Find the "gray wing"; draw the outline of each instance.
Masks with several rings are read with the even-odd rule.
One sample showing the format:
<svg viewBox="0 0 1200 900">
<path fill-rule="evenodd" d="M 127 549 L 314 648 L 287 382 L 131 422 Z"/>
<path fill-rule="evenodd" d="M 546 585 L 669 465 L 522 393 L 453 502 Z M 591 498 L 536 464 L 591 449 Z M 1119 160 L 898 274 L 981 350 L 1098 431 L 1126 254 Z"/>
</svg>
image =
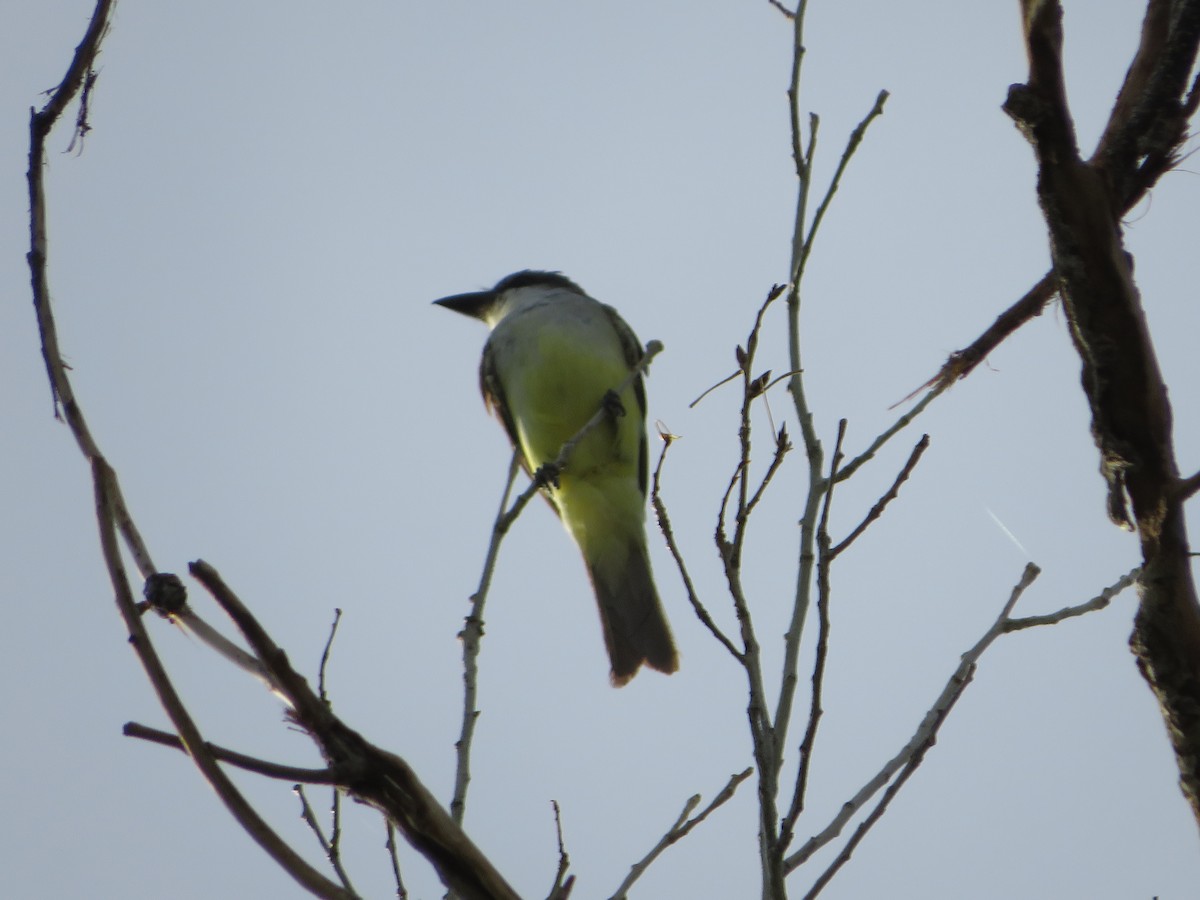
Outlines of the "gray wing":
<svg viewBox="0 0 1200 900">
<path fill-rule="evenodd" d="M 643 356 L 644 348 L 632 329 L 621 317 L 612 306 L 601 304 L 620 341 L 627 365 L 631 370 Z M 639 486 L 644 498 L 648 490 L 648 449 L 645 425 L 646 411 L 646 403 L 644 379 L 640 374 L 634 381 L 633 387 L 638 406 L 637 412 L 642 423 L 639 451 Z"/>
</svg>

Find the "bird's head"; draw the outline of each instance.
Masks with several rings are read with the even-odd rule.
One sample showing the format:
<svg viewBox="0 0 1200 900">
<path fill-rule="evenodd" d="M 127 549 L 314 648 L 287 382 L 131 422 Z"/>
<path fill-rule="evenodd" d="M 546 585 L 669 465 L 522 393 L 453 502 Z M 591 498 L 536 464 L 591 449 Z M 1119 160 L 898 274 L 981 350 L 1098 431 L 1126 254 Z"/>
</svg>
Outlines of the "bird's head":
<svg viewBox="0 0 1200 900">
<path fill-rule="evenodd" d="M 530 302 L 539 301 L 549 294 L 560 291 L 566 291 L 585 296 L 584 290 L 559 272 L 523 270 L 504 277 L 492 289 L 454 295 L 432 301 L 437 305 L 483 321 L 490 327 L 494 326 L 513 310 Z"/>
</svg>

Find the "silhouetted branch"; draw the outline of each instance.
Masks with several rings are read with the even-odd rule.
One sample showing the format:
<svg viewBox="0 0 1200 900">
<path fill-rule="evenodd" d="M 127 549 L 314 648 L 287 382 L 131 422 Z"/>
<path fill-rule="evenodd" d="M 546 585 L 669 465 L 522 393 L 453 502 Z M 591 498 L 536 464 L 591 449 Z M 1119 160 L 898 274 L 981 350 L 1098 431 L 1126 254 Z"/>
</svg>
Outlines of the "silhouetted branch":
<svg viewBox="0 0 1200 900">
<path fill-rule="evenodd" d="M 221 770 L 171 683 L 154 649 L 129 586 L 117 543 L 108 489 L 111 482 L 110 470 L 103 458 L 92 461 L 101 547 L 116 597 L 118 607 L 130 633 L 130 640 L 161 703 L 179 734 L 182 744 L 203 776 L 241 826 L 284 870 L 315 895 L 326 898 L 349 898 L 349 894 L 317 872 L 269 827 Z"/>
<path fill-rule="evenodd" d="M 446 886 L 464 900 L 518 900 L 515 892 L 426 788 L 405 760 L 374 746 L 344 724 L 309 687 L 305 679 L 291 668 L 286 656 L 232 590 L 223 582 L 216 570 L 203 561 L 191 562 L 189 569 L 235 623 L 289 703 L 291 719 L 311 735 L 333 771 L 347 773 L 346 781 L 340 785 L 358 800 L 379 810 L 399 827 L 411 845 L 431 863 Z"/>
<path fill-rule="evenodd" d="M 673 435 L 663 434 L 664 445 L 652 477 L 651 503 L 655 511 L 659 527 L 682 579 L 687 596 L 698 618 L 738 663 L 743 663 L 743 654 L 716 623 L 700 599 L 675 537 L 665 503 L 661 496 L 661 476 L 667 452 L 674 439 Z"/>
<path fill-rule="evenodd" d="M 329 861 L 346 891 L 354 896 L 358 896 L 352 885 L 348 874 L 342 864 L 339 846 L 340 840 L 340 828 L 337 824 L 338 819 L 335 815 L 335 827 L 330 837 L 326 838 L 301 784 L 295 784 L 294 791 L 301 803 L 301 817 L 317 840 L 325 856 Z"/>
<path fill-rule="evenodd" d="M 570 859 L 565 846 L 561 817 L 561 810 L 557 801 L 552 801 L 558 850 L 558 863 L 554 882 L 546 900 L 568 900 L 574 885 L 574 876 L 567 876 L 570 865 Z"/>
<path fill-rule="evenodd" d="M 833 558 L 829 551 L 831 542 L 828 532 L 829 519 L 838 468 L 843 458 L 842 449 L 848 422 L 844 418 L 839 421 L 832 460 L 817 533 L 817 602 L 818 628 L 817 643 L 811 679 L 810 708 L 805 732 L 800 745 L 798 766 L 791 803 L 780 825 L 778 853 L 782 855 L 793 839 L 795 823 L 804 809 L 805 797 L 819 723 L 823 713 L 822 702 L 824 678 L 828 654 L 831 621 L 829 614 L 830 590 L 830 568 Z"/>
<path fill-rule="evenodd" d="M 1173 414 L 1134 278 L 1132 257 L 1124 249 L 1121 217 L 1131 201 L 1174 165 L 1197 99 L 1189 85 L 1200 48 L 1200 0 L 1149 0 L 1139 47 L 1096 153 L 1087 163 L 1081 159 L 1066 94 L 1062 52 L 1062 10 L 1058 0 L 1022 0 L 1023 22 L 1029 69 L 1027 84 L 1012 85 L 1004 108 L 1030 142 L 1038 164 L 1037 187 L 1063 307 L 1083 370 L 1082 380 L 1107 491 L 1107 511 L 1113 522 L 1138 534 L 1143 557 L 1140 604 L 1131 641 L 1141 671 L 1157 697 L 1180 771 L 1181 786 L 1195 818 L 1200 822 L 1200 603 L 1197 599 L 1172 434 Z"/>
<path fill-rule="evenodd" d="M 205 741 L 206 750 L 217 760 L 257 774 L 276 779 L 315 785 L 328 785 L 337 783 L 338 776 L 328 768 L 318 769 L 302 768 L 283 765 L 249 756 Z M 132 722 L 127 722 L 123 728 L 123 734 L 186 752 L 183 743 L 177 735 Z"/>
<path fill-rule="evenodd" d="M 869 526 L 881 516 L 888 504 L 898 496 L 899 489 L 909 477 L 929 445 L 929 437 L 926 433 L 916 444 L 909 458 L 888 490 L 874 505 L 862 522 L 844 539 L 829 550 L 830 560 L 834 559 L 853 543 Z"/>
</svg>

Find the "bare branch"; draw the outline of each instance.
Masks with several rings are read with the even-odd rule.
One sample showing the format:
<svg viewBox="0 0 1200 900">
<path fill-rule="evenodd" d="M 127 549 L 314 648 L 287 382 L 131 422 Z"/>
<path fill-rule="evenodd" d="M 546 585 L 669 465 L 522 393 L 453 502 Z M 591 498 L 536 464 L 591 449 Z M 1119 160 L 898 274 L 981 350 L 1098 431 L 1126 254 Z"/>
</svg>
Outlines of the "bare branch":
<svg viewBox="0 0 1200 900">
<path fill-rule="evenodd" d="M 408 764 L 399 757 L 375 747 L 340 721 L 288 662 L 285 654 L 271 639 L 261 625 L 213 568 L 201 560 L 192 563 L 189 570 L 209 591 L 241 631 L 291 705 L 293 720 L 313 737 L 333 770 L 353 773 L 342 787 L 361 802 L 380 810 L 400 827 L 409 843 L 429 860 L 446 886 L 464 900 L 517 900 L 517 894 L 425 787 Z"/>
<path fill-rule="evenodd" d="M 551 800 L 554 816 L 559 858 L 555 879 L 547 900 L 568 900 L 570 894 L 574 885 L 574 876 L 566 877 L 570 864 L 570 859 L 565 847 L 561 817 L 561 812 L 558 802 Z"/>
<path fill-rule="evenodd" d="M 792 11 L 788 9 L 778 0 L 768 0 L 768 3 L 779 11 L 788 19 L 792 19 L 796 16 Z"/>
<path fill-rule="evenodd" d="M 48 271 L 49 252 L 44 177 L 46 140 L 67 107 L 86 84 L 90 94 L 94 78 L 93 67 L 103 39 L 108 31 L 114 0 L 98 0 L 86 32 L 63 79 L 40 111 L 31 111 L 29 165 L 27 173 L 30 216 L 30 248 L 26 256 L 31 275 L 32 297 L 56 418 L 65 418 L 83 455 L 90 461 L 101 456 L 75 397 L 60 350 L 57 329 L 51 307 Z M 114 475 L 108 488 L 109 500 L 118 529 L 123 535 L 144 579 L 156 571 L 146 546 L 135 528 Z M 88 128 L 85 104 L 81 106 L 77 128 L 82 132 Z"/>
<path fill-rule="evenodd" d="M 408 893 L 403 881 L 398 853 L 398 846 L 395 840 L 395 827 L 390 820 L 385 819 L 386 829 L 386 836 L 385 847 L 388 851 L 395 883 L 397 900 L 407 900 Z"/>
<path fill-rule="evenodd" d="M 1017 631 L 1032 627 L 1057 624 L 1067 619 L 1076 617 L 1106 608 L 1116 596 L 1135 583 L 1140 578 L 1142 570 L 1139 566 L 1123 576 L 1095 597 L 1085 603 L 1063 608 L 1053 613 L 1007 620 L 1004 626 L 1005 633 Z"/>
<path fill-rule="evenodd" d="M 873 826 L 880 820 L 896 796 L 923 761 L 925 755 L 933 745 L 937 732 L 955 705 L 973 676 L 973 669 L 965 675 L 960 690 L 948 700 L 947 705 L 942 709 L 928 741 L 916 748 L 895 779 L 887 787 L 878 803 L 858 826 L 846 844 L 805 895 L 804 900 L 814 900 L 844 864 L 848 862 L 853 852 Z"/>
<path fill-rule="evenodd" d="M 1004 108 L 1030 142 L 1038 164 L 1037 188 L 1064 310 L 1083 371 L 1082 380 L 1107 493 L 1107 512 L 1114 524 L 1137 532 L 1143 556 L 1140 602 L 1131 642 L 1141 671 L 1157 698 L 1179 767 L 1181 788 L 1196 820 L 1200 823 L 1200 612 L 1185 521 L 1172 428 L 1173 414 L 1134 277 L 1132 256 L 1124 248 L 1121 217 L 1128 204 L 1174 165 L 1196 97 L 1187 92 L 1200 48 L 1200 0 L 1149 0 L 1140 45 L 1096 154 L 1088 161 L 1081 160 L 1065 91 L 1062 54 L 1062 9 L 1058 0 L 1023 0 L 1024 35 L 1029 63 L 1028 83 L 1011 86 Z"/>
<path fill-rule="evenodd" d="M 806 729 L 800 745 L 798 767 L 791 804 L 781 823 L 778 852 L 783 854 L 793 839 L 795 823 L 803 810 L 818 726 L 822 715 L 823 680 L 827 659 L 830 628 L 829 606 L 830 594 L 830 569 L 833 559 L 829 549 L 831 541 L 827 531 L 837 471 L 843 457 L 841 450 L 847 429 L 847 420 L 843 418 L 839 421 L 829 478 L 818 529 L 817 598 L 818 624 L 818 637 L 811 681 L 810 709 Z"/>
<path fill-rule="evenodd" d="M 713 392 L 722 386 L 736 380 L 741 374 L 740 367 L 739 370 L 735 371 L 728 376 L 720 380 L 705 390 L 690 403 L 688 409 L 694 408 L 709 394 Z"/>
<path fill-rule="evenodd" d="M 695 816 L 690 815 L 702 801 L 699 794 L 694 795 L 686 802 L 682 811 L 675 822 L 646 856 L 631 867 L 630 873 L 608 900 L 626 900 L 629 889 L 645 872 L 654 861 L 670 846 L 683 838 L 702 822 L 716 809 L 732 798 L 737 789 L 753 772 L 753 768 L 747 768 L 741 772 L 733 775 L 708 806 Z"/>
<path fill-rule="evenodd" d="M 1016 302 L 1001 314 L 989 328 L 967 347 L 951 354 L 937 375 L 919 389 L 934 388 L 939 391 L 966 377 L 1002 342 L 1027 322 L 1041 314 L 1057 293 L 1058 283 L 1053 270 L 1046 274 Z"/>
<path fill-rule="evenodd" d="M 259 680 L 271 691 L 276 687 L 271 683 L 269 672 L 256 658 L 227 638 L 205 620 L 187 604 L 181 609 L 168 617 L 172 622 L 181 626 L 189 633 L 225 659 Z"/>
<path fill-rule="evenodd" d="M 911 738 L 891 760 L 851 798 L 841 808 L 836 816 L 824 830 L 809 840 L 785 860 L 785 870 L 790 873 L 807 861 L 818 850 L 837 838 L 846 825 L 861 808 L 919 753 L 923 754 L 934 741 L 941 726 L 952 707 L 971 680 L 977 663 L 982 654 L 1003 631 L 1003 625 L 1022 594 L 1040 574 L 1038 567 L 1032 563 L 1027 565 L 996 620 L 980 640 L 962 656 L 961 662 Z"/>
<path fill-rule="evenodd" d="M 1200 471 L 1186 479 L 1181 480 L 1178 484 L 1177 489 L 1177 497 L 1180 502 L 1185 501 L 1195 495 L 1200 489 Z"/>
<path fill-rule="evenodd" d="M 1196 51 L 1188 45 L 1194 38 L 1197 3 L 1180 4 L 1176 27 L 1169 28 L 1172 5 L 1158 0 L 1147 4 L 1140 46 L 1090 164 L 1111 174 L 1118 187 L 1111 193 L 1119 216 L 1125 215 L 1144 198 L 1161 176 L 1179 163 L 1177 148 L 1185 136 L 1186 124 L 1200 105 L 1200 72 L 1195 78 L 1185 100 L 1179 101 L 1190 66 L 1183 62 Z M 995 347 L 1029 320 L 1039 315 L 1058 291 L 1058 277 L 1052 269 L 985 332 L 966 349 L 952 354 L 939 373 L 925 386 L 942 385 L 966 377 Z"/>
<path fill-rule="evenodd" d="M 785 424 L 776 434 L 775 450 L 767 470 L 757 489 L 747 502 L 746 515 L 750 515 L 761 500 L 773 478 L 780 468 L 788 452 L 792 450 L 793 446 L 788 436 Z"/>
<path fill-rule="evenodd" d="M 862 522 L 843 540 L 829 551 L 830 562 L 846 549 L 875 521 L 880 517 L 889 503 L 897 497 L 899 489 L 909 477 L 929 445 L 929 437 L 926 433 L 915 446 L 909 458 L 886 493 L 874 505 Z"/>
<path fill-rule="evenodd" d="M 1113 597 L 1135 582 L 1139 576 L 1139 569 L 1127 573 L 1089 602 L 1046 616 L 1012 618 L 1012 612 L 1019 599 L 1040 574 L 1040 569 L 1030 562 L 1026 567 L 997 618 L 989 629 L 962 657 L 960 663 L 910 739 L 892 759 L 853 796 L 842 807 L 826 827 L 785 860 L 786 871 L 791 872 L 809 860 L 816 852 L 836 839 L 854 816 L 869 802 L 872 797 L 896 778 L 872 812 L 860 825 L 847 845 L 817 882 L 814 891 L 824 886 L 882 814 L 902 785 L 923 760 L 925 754 L 935 742 L 942 724 L 971 681 L 983 654 L 997 638 L 1004 634 L 1043 624 L 1052 624 L 1106 607 Z"/>
<path fill-rule="evenodd" d="M 744 350 L 738 349 L 743 388 L 738 431 L 739 453 L 736 467 L 723 498 L 717 520 L 715 538 L 738 623 L 743 649 L 739 658 L 747 677 L 749 696 L 747 714 L 755 759 L 758 767 L 759 829 L 759 846 L 765 881 L 775 887 L 764 887 L 764 896 L 783 896 L 783 876 L 775 846 L 779 822 L 775 805 L 778 792 L 779 751 L 776 730 L 779 721 L 771 721 L 762 669 L 760 648 L 741 576 L 741 557 L 751 509 L 748 479 L 751 459 L 752 407 L 769 376 L 753 376 L 755 359 L 766 310 L 782 293 L 785 287 L 776 284 L 759 307 Z M 735 486 L 737 491 L 735 526 L 732 539 L 727 538 L 725 530 L 727 508 Z"/>
<path fill-rule="evenodd" d="M 338 783 L 340 777 L 329 768 L 313 769 L 286 766 L 246 755 L 205 741 L 206 750 L 217 760 L 271 778 L 314 785 L 329 785 Z M 123 734 L 186 752 L 183 742 L 177 735 L 132 722 L 127 722 L 123 727 Z"/>
<path fill-rule="evenodd" d="M 699 598 L 674 534 L 664 501 L 661 496 L 661 474 L 667 452 L 674 438 L 669 435 L 664 435 L 664 445 L 652 477 L 651 502 L 655 512 L 659 527 L 683 581 L 686 593 L 696 615 L 714 636 L 739 663 L 743 663 L 743 655 L 717 624 Z"/>
<path fill-rule="evenodd" d="M 775 458 L 753 500 L 750 498 L 748 478 L 750 468 L 751 446 L 751 414 L 754 401 L 761 395 L 768 378 L 756 377 L 752 374 L 767 310 L 786 291 L 786 286 L 777 284 L 772 286 L 757 311 L 754 322 L 747 338 L 745 350 L 739 352 L 743 385 L 743 393 L 740 415 L 739 435 L 740 451 L 737 482 L 739 486 L 738 507 L 732 550 L 736 564 L 740 564 L 740 560 L 750 514 L 791 444 L 777 440 Z"/>
<path fill-rule="evenodd" d="M 78 47 L 67 73 L 42 110 L 31 114 L 30 132 L 31 138 L 28 172 L 31 246 L 27 258 L 31 273 L 31 286 L 42 351 L 53 399 L 56 418 L 64 418 L 84 456 L 90 461 L 102 460 L 103 456 L 89 429 L 81 407 L 76 399 L 60 349 L 56 324 L 51 306 L 48 272 L 49 257 L 44 178 L 46 139 L 77 92 L 85 86 L 90 90 L 92 68 L 104 36 L 109 28 L 108 20 L 114 4 L 111 0 L 99 0 L 85 36 Z M 106 495 L 112 518 L 143 578 L 150 579 L 158 573 L 146 544 L 136 526 L 124 498 L 115 470 L 106 465 Z M 259 678 L 264 678 L 263 670 L 253 658 L 227 640 L 185 605 L 168 617 L 232 662 Z M 87 130 L 86 109 L 81 107 L 77 128 L 81 131 Z"/>
<path fill-rule="evenodd" d="M 520 450 L 516 449 L 513 454 L 477 589 L 471 596 L 471 607 L 459 636 L 463 646 L 463 678 L 464 684 L 463 707 L 459 738 L 456 744 L 456 773 L 450 811 L 455 822 L 460 825 L 464 822 L 466 796 L 470 780 L 470 765 L 474 731 L 480 712 L 478 708 L 478 661 L 484 629 L 483 613 L 503 537 L 507 529 L 504 523 L 508 501 L 520 466 Z"/>
<path fill-rule="evenodd" d="M 1113 182 L 1113 194 L 1123 211 L 1131 207 L 1130 198 L 1140 195 L 1177 161 L 1177 150 L 1186 137 L 1188 119 L 1195 110 L 1195 93 L 1185 98 L 1200 43 L 1200 3 L 1150 0 L 1143 23 L 1140 45 L 1130 66 L 1104 133 L 1090 162 L 1110 175 Z"/>
<path fill-rule="evenodd" d="M 295 784 L 294 791 L 301 803 L 301 817 L 315 836 L 325 856 L 330 862 L 343 886 L 351 896 L 358 897 L 342 864 L 338 847 L 338 835 L 336 831 L 331 839 L 326 838 L 307 799 L 302 784 Z"/>
<path fill-rule="evenodd" d="M 883 114 L 885 104 L 889 96 L 889 92 L 881 89 L 872 108 L 852 131 L 831 181 L 807 231 L 798 267 L 793 274 L 793 279 L 798 282 L 802 276 L 819 228 L 837 190 L 846 168 L 865 136 L 867 129 L 874 120 Z"/>
<path fill-rule="evenodd" d="M 863 465 L 873 459 L 876 454 L 889 440 L 915 420 L 946 388 L 940 385 L 931 388 L 913 408 L 899 417 L 896 422 L 874 439 L 867 449 L 838 471 L 838 480 L 842 481 L 852 476 Z"/>
<path fill-rule="evenodd" d="M 59 349 L 57 331 L 50 310 L 50 293 L 47 274 L 48 250 L 44 181 L 45 141 L 67 107 L 74 99 L 91 73 L 103 39 L 109 28 L 113 0 L 98 0 L 84 38 L 79 45 L 63 79 L 40 111 L 31 110 L 29 167 L 27 173 L 30 203 L 30 248 L 27 258 L 30 269 L 33 301 L 41 338 L 43 357 L 51 390 L 55 417 L 61 419 L 61 407 L 84 455 L 90 460 L 97 454 L 94 442 L 76 405 Z"/>
<path fill-rule="evenodd" d="M 323 701 L 328 702 L 328 697 L 326 687 L 326 672 L 332 646 L 342 615 L 341 608 L 335 608 L 333 621 L 330 628 L 330 632 L 324 647 L 320 660 L 318 674 L 318 695 Z"/>
<path fill-rule="evenodd" d="M 936 738 L 936 732 L 962 694 L 974 671 L 974 667 L 968 672 L 964 672 L 964 682 L 957 694 L 949 699 L 931 736 L 906 762 L 894 781 L 888 786 L 879 802 L 856 829 L 851 838 L 813 885 L 812 889 L 805 895 L 805 900 L 815 898 L 850 857 L 870 829 L 878 822 L 892 801 L 919 766 Z M 1039 616 L 1014 619 L 1009 615 L 1004 616 L 1000 631 L 1006 633 L 1037 625 L 1051 624 L 1106 607 L 1114 596 L 1122 591 L 1136 579 L 1139 570 L 1135 569 L 1104 590 L 1095 598 L 1087 603 L 1067 608 L 1049 616 Z M 1010 599 L 1009 614 L 1015 601 Z"/>
<path fill-rule="evenodd" d="M 793 63 L 787 96 L 788 102 L 792 152 L 798 184 L 789 266 L 788 311 L 788 340 L 789 368 L 796 374 L 789 380 L 789 390 L 792 395 L 810 468 L 810 485 L 816 485 L 822 468 L 821 451 L 804 391 L 802 354 L 799 337 L 799 324 L 801 277 L 807 255 L 807 209 L 812 180 L 812 170 L 819 120 L 815 115 L 810 117 L 810 140 L 805 151 L 800 112 L 800 90 L 805 51 L 803 32 L 807 1 L 799 0 L 793 20 Z M 783 889 L 781 884 L 771 888 L 776 892 Z M 810 510 L 814 508 L 810 491 Z"/>
<path fill-rule="evenodd" d="M 346 898 L 350 895 L 320 874 L 279 837 L 251 806 L 219 767 L 170 681 L 153 647 L 130 590 L 117 542 L 110 499 L 111 470 L 101 457 L 92 461 L 101 548 L 115 593 L 118 607 L 130 633 L 130 640 L 159 699 L 179 734 L 183 745 L 202 775 L 245 831 L 290 875 L 314 895 L 326 898 Z"/>
</svg>

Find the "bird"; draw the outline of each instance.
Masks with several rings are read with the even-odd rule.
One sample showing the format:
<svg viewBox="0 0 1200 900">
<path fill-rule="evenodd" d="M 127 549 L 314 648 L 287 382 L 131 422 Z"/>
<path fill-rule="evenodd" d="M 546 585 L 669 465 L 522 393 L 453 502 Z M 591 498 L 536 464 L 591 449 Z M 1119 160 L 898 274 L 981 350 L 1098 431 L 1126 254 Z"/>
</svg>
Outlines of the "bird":
<svg viewBox="0 0 1200 900">
<path fill-rule="evenodd" d="M 645 530 L 645 509 L 648 471 L 645 386 L 640 373 L 617 395 L 643 354 L 634 332 L 612 307 L 599 302 L 560 272 L 524 270 L 505 276 L 491 289 L 443 297 L 433 303 L 484 322 L 490 328 L 478 374 L 486 408 L 499 418 L 527 473 L 534 478 L 581 552 L 596 599 L 614 687 L 626 685 L 644 664 L 667 675 L 678 671 L 678 654 L 652 575 Z M 575 447 L 560 472 L 552 467 L 563 446 L 603 407 L 608 413 Z"/>
</svg>

